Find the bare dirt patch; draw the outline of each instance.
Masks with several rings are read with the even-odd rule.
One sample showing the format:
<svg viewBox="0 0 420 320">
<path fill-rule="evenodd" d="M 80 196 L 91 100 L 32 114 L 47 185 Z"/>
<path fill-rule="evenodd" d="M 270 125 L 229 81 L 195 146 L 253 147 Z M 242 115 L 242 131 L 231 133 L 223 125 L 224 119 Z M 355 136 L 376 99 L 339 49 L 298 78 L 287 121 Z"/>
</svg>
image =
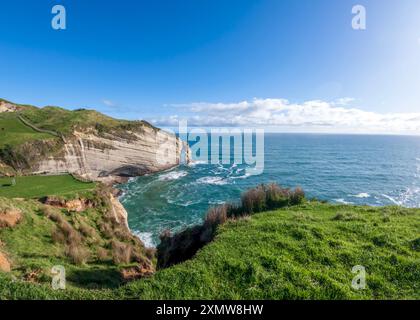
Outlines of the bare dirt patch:
<svg viewBox="0 0 420 320">
<path fill-rule="evenodd" d="M 6 257 L 1 251 L 0 254 L 0 271 L 5 272 L 9 272 L 11 271 L 11 267 L 10 263 Z"/>
<path fill-rule="evenodd" d="M 20 210 L 14 209 L 6 209 L 0 211 L 0 228 L 4 228 L 7 227 L 11 228 L 18 224 L 22 219 L 22 214 Z"/>
<path fill-rule="evenodd" d="M 123 269 L 121 272 L 121 275 L 124 281 L 126 281 L 126 282 L 151 276 L 155 273 L 155 270 L 152 265 L 147 263 L 144 263 L 137 266 Z"/>
</svg>

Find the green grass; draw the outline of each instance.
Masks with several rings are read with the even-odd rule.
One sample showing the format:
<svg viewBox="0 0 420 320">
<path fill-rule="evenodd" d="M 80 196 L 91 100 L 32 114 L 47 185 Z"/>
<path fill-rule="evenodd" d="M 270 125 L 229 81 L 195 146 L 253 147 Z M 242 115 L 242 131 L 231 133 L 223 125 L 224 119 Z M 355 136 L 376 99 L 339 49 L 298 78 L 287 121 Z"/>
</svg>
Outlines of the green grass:
<svg viewBox="0 0 420 320">
<path fill-rule="evenodd" d="M 16 114 L 10 113 L 0 113 L 0 148 L 4 147 L 6 144 L 12 146 L 18 145 L 23 143 L 28 142 L 35 140 L 42 140 L 46 139 L 55 138 L 54 136 L 44 133 L 40 133 L 35 131 L 29 127 L 25 125 L 17 118 Z"/>
<path fill-rule="evenodd" d="M 118 268 L 111 263 L 101 263 L 93 259 L 90 263 L 79 266 L 72 264 L 71 260 L 65 256 L 65 248 L 64 244 L 52 242 L 51 234 L 57 224 L 46 217 L 43 207 L 39 202 L 32 200 L 15 200 L 0 198 L 0 208 L 16 208 L 20 210 L 24 217 L 20 224 L 13 228 L 0 229 L 0 239 L 5 247 L 1 247 L 3 252 L 7 249 L 8 257 L 13 266 L 12 279 L 23 279 L 32 272 L 39 273 L 38 282 L 43 283 L 51 283 L 51 268 L 58 265 L 66 267 L 67 285 L 69 292 L 76 291 L 81 296 L 91 297 L 96 290 L 91 289 L 99 287 L 105 288 L 114 287 L 121 283 Z M 83 223 L 96 228 L 96 222 L 100 215 L 96 210 L 89 210 L 85 212 L 76 214 L 49 207 L 49 212 L 54 211 L 74 226 Z M 98 232 L 93 238 L 85 239 L 84 244 L 93 257 L 98 246 L 104 245 L 103 241 Z M 26 297 L 37 297 L 43 290 L 39 291 L 35 288 L 29 286 L 29 291 L 25 293 Z M 27 284 L 21 281 L 18 287 L 25 288 Z M 19 294 L 19 291 L 12 290 L 11 295 Z M 105 294 L 107 290 L 102 288 L 101 295 Z M 84 286 L 85 290 L 78 289 Z M 5 275 L 0 273 L 0 278 Z M 6 286 L 11 284 L 1 283 Z M 92 288 L 86 291 L 86 287 Z M 39 284 L 39 288 L 44 287 Z"/>
<path fill-rule="evenodd" d="M 139 280 L 115 289 L 89 290 L 72 288 L 59 292 L 52 291 L 47 285 L 34 285 L 19 281 L 11 282 L 7 275 L 0 276 L 0 298 L 131 299 L 420 299 L 420 254 L 419 250 L 420 210 L 395 207 L 376 208 L 325 204 L 310 202 L 303 205 L 255 215 L 251 217 L 227 223 L 220 227 L 214 241 L 205 247 L 191 260 L 158 272 L 149 279 Z M 350 270 L 356 265 L 364 265 L 367 273 L 367 289 L 358 291 L 351 288 L 351 282 L 354 276 Z"/>
<path fill-rule="evenodd" d="M 21 112 L 24 117 L 37 127 L 42 129 L 54 131 L 64 135 L 65 136 L 71 134 L 75 129 L 94 128 L 100 131 L 107 132 L 119 133 L 124 136 L 127 135 L 127 130 L 136 130 L 140 129 L 144 126 L 152 126 L 144 121 L 132 121 L 115 119 L 100 113 L 94 110 L 81 109 L 72 111 L 57 107 L 45 107 L 40 109 L 36 108 L 26 108 Z"/>
<path fill-rule="evenodd" d="M 30 176 L 16 177 L 16 186 L 11 186 L 12 178 L 0 178 L 0 197 L 15 198 L 38 198 L 49 195 L 54 195 L 61 196 L 72 193 L 95 189 L 95 183 L 87 183 L 76 180 L 72 175 L 60 175 L 58 176 Z"/>
<path fill-rule="evenodd" d="M 90 126 L 94 127 L 98 123 L 108 127 L 117 126 L 121 120 L 117 120 L 104 115 L 96 111 L 90 110 L 71 111 L 57 107 L 46 107 L 41 109 L 32 108 L 25 109 L 22 113 L 23 116 L 36 126 L 43 129 L 59 132 L 65 135 L 71 133 L 75 126 Z"/>
<path fill-rule="evenodd" d="M 115 119 L 94 110 L 82 109 L 73 110 L 68 110 L 58 107 L 49 106 L 42 108 L 26 105 L 16 104 L 20 109 L 18 113 L 27 121 L 38 129 L 46 130 L 66 136 L 70 135 L 77 129 L 82 130 L 95 128 L 99 134 L 106 133 L 111 133 L 127 138 L 131 137 L 128 131 L 141 131 L 145 127 L 150 127 L 157 130 L 155 127 L 144 121 L 132 121 Z M 13 147 L 29 141 L 56 138 L 54 135 L 47 133 L 42 133 L 35 131 L 21 122 L 18 118 L 16 113 L 0 113 L 0 149 L 7 145 Z M 8 101 L 0 99 L 0 101 Z"/>
</svg>

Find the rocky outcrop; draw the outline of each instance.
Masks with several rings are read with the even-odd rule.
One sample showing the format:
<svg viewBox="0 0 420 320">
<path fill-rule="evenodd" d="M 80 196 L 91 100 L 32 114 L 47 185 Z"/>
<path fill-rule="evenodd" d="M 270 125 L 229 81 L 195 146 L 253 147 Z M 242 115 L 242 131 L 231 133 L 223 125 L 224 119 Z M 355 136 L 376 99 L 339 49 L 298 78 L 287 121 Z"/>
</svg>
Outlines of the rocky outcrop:
<svg viewBox="0 0 420 320">
<path fill-rule="evenodd" d="M 0 113 L 7 112 L 14 112 L 18 111 L 19 107 L 15 105 L 6 101 L 1 100 L 0 103 Z"/>
<path fill-rule="evenodd" d="M 145 126 L 141 132 L 127 132 L 127 138 L 110 134 L 98 134 L 93 130 L 85 132 L 74 132 L 72 136 L 65 139 L 64 145 L 60 154 L 40 160 L 32 166 L 32 174 L 52 174 L 71 173 L 89 180 L 100 181 L 107 183 L 123 182 L 129 177 L 133 177 L 168 169 L 180 164 L 182 151 L 186 153 L 186 162 L 190 161 L 190 155 L 189 148 L 176 136 L 150 126 Z"/>
<path fill-rule="evenodd" d="M 39 200 L 46 205 L 65 209 L 71 212 L 82 212 L 90 208 L 94 208 L 95 204 L 91 200 L 82 198 L 74 199 L 69 200 L 58 197 L 53 196 L 49 196 Z M 125 209 L 116 197 L 110 192 L 106 194 L 105 198 L 106 197 L 110 207 L 110 213 L 111 215 L 117 223 L 128 227 L 128 215 Z M 2 220 L 3 215 L 0 211 L 0 227 Z"/>
<path fill-rule="evenodd" d="M 109 194 L 110 203 L 111 207 L 111 211 L 116 221 L 116 222 L 129 228 L 128 225 L 128 214 L 123 205 L 119 202 L 120 201 L 111 194 Z"/>
<path fill-rule="evenodd" d="M 52 196 L 48 196 L 40 200 L 45 204 L 51 206 L 65 209 L 71 212 L 81 212 L 93 207 L 93 203 L 89 200 L 83 199 L 76 199 L 68 200 Z"/>
<path fill-rule="evenodd" d="M 124 268 L 121 271 L 121 275 L 124 281 L 128 282 L 143 278 L 148 277 L 154 274 L 156 270 L 155 269 L 151 263 L 143 263 L 134 267 Z"/>
</svg>

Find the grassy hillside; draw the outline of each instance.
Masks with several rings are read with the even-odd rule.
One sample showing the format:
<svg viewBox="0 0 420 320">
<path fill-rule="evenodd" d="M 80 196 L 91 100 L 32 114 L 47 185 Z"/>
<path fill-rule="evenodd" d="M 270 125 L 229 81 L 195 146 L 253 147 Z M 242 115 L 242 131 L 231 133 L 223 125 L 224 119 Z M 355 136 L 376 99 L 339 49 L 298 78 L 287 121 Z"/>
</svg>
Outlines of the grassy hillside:
<svg viewBox="0 0 420 320">
<path fill-rule="evenodd" d="M 159 271 L 152 277 L 115 288 L 92 290 L 71 288 L 60 292 L 52 291 L 48 285 L 30 284 L 19 281 L 11 282 L 7 275 L 0 275 L 0 298 L 58 298 L 171 299 L 211 298 L 226 299 L 415 299 L 420 299 L 420 214 L 420 209 L 405 209 L 397 207 L 375 208 L 325 204 L 308 202 L 299 206 L 258 214 L 222 225 L 218 230 L 216 238 L 212 243 L 206 246 L 190 261 Z M 351 270 L 354 265 L 364 265 L 367 273 L 367 289 L 356 291 L 350 287 L 354 275 Z"/>
<path fill-rule="evenodd" d="M 74 131 L 88 131 L 100 136 L 113 139 L 118 138 L 129 140 L 134 140 L 138 138 L 131 132 L 143 132 L 145 127 L 159 130 L 145 121 L 136 121 L 120 120 L 112 118 L 93 110 L 80 109 L 71 111 L 58 107 L 50 107 L 38 108 L 33 106 L 16 104 L 0 99 L 0 101 L 16 106 L 17 112 L 0 112 L 0 175 L 21 174 L 29 174 L 35 162 L 52 156 L 61 158 L 63 151 L 64 139 L 71 138 Z"/>
<path fill-rule="evenodd" d="M 132 121 L 115 119 L 94 110 L 82 109 L 72 110 L 68 110 L 58 107 L 54 107 L 50 106 L 42 108 L 26 105 L 15 105 L 19 107 L 19 112 L 7 113 L 0 113 L 0 133 L 2 138 L 0 142 L 0 148 L 5 145 L 14 145 L 32 140 L 39 140 L 52 138 L 52 135 L 37 132 L 26 126 L 18 119 L 18 115 L 22 117 L 38 129 L 53 131 L 66 136 L 70 134 L 76 129 L 80 129 L 93 128 L 101 132 L 105 132 L 122 133 L 128 130 L 141 130 L 144 126 L 154 127 L 145 121 Z M 1 99 L 0 101 L 6 101 Z"/>
<path fill-rule="evenodd" d="M 100 124 L 105 127 L 109 128 L 116 127 L 126 121 L 117 120 L 106 116 L 96 111 L 90 110 L 81 110 L 71 111 L 57 107 L 46 107 L 41 109 L 33 108 L 28 108 L 22 111 L 22 115 L 31 122 L 31 123 L 40 128 L 59 132 L 65 135 L 71 133 L 74 127 L 78 126 L 81 127 L 86 127 L 90 126 L 95 127 L 95 125 Z"/>
<path fill-rule="evenodd" d="M 21 144 L 25 142 L 29 142 L 35 140 L 39 140 L 55 138 L 55 137 L 45 133 L 40 133 L 35 131 L 29 127 L 25 125 L 20 121 L 15 113 L 0 113 L 0 148 L 4 148 L 7 144 L 12 146 Z"/>
<path fill-rule="evenodd" d="M 93 191 L 78 193 L 75 189 L 71 195 L 67 195 L 67 199 L 83 199 L 84 203 L 88 204 L 85 209 L 79 212 L 59 207 L 42 204 L 37 200 L 9 199 L 0 197 L 0 253 L 6 256 L 12 267 L 11 273 L 5 274 L 0 271 L 1 285 L 0 299 L 18 294 L 20 289 L 7 293 L 3 287 L 13 285 L 12 279 L 20 279 L 17 283 L 19 287 L 33 286 L 30 291 L 25 293 L 26 297 L 36 295 L 37 287 L 42 288 L 51 283 L 51 267 L 58 265 L 66 267 L 67 286 L 70 292 L 82 288 L 86 289 L 81 295 L 92 295 L 89 290 L 102 288 L 101 295 L 105 293 L 106 289 L 116 287 L 123 283 L 123 278 L 121 272 L 124 268 L 147 264 L 151 255 L 145 249 L 142 243 L 128 231 L 125 225 L 116 221 L 108 199 L 109 190 L 104 187 L 100 187 Z M 19 223 L 12 227 L 5 227 L 2 223 L 1 215 L 8 210 L 18 210 L 22 217 Z M 54 197 L 54 199 L 66 199 Z"/>
<path fill-rule="evenodd" d="M 16 184 L 12 186 L 12 178 L 0 178 L 0 197 L 13 198 L 40 198 L 49 195 L 55 195 L 60 196 L 76 192 L 87 190 L 91 190 L 95 188 L 95 183 L 86 183 L 77 180 L 70 175 L 62 175 L 58 176 L 30 176 L 16 177 L 15 180 Z"/>
<path fill-rule="evenodd" d="M 45 107 L 43 108 L 25 108 L 21 113 L 22 116 L 35 126 L 41 129 L 54 131 L 66 136 L 72 133 L 76 129 L 82 130 L 88 128 L 94 128 L 100 133 L 109 132 L 109 133 L 125 135 L 127 130 L 137 131 L 142 129 L 145 126 L 153 127 L 145 121 L 135 121 L 121 120 L 112 118 L 94 110 L 80 109 L 72 111 L 57 107 Z"/>
</svg>

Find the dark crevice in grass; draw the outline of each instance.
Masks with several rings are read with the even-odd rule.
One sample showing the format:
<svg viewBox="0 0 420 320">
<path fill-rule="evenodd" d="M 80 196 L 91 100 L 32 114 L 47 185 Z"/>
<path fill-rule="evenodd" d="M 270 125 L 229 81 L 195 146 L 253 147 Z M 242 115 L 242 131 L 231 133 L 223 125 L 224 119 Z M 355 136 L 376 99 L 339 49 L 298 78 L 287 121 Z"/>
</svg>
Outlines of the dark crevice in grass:
<svg viewBox="0 0 420 320">
<path fill-rule="evenodd" d="M 239 219 L 257 213 L 301 204 L 305 198 L 305 194 L 301 188 L 297 188 L 293 190 L 283 188 L 274 183 L 266 185 L 263 184 L 247 191 L 241 196 L 241 200 L 239 204 L 227 204 L 220 206 L 211 208 L 208 212 L 203 224 L 189 228 L 175 235 L 171 235 L 170 232 L 164 232 L 160 238 L 161 241 L 157 249 L 158 268 L 166 268 L 172 265 L 180 263 L 193 257 L 197 251 L 214 239 L 218 226 L 223 224 L 230 219 Z"/>
</svg>

